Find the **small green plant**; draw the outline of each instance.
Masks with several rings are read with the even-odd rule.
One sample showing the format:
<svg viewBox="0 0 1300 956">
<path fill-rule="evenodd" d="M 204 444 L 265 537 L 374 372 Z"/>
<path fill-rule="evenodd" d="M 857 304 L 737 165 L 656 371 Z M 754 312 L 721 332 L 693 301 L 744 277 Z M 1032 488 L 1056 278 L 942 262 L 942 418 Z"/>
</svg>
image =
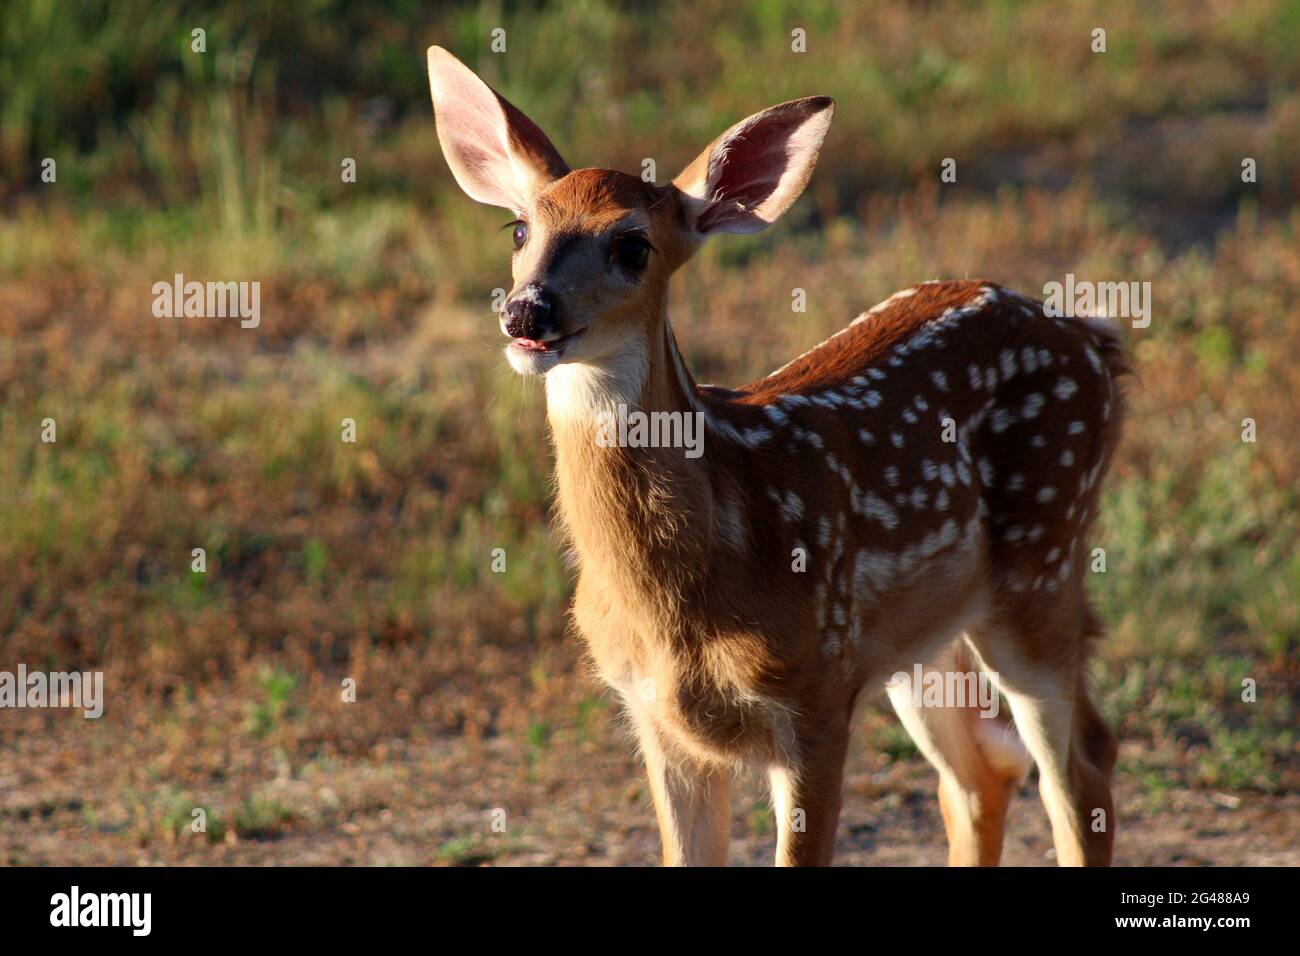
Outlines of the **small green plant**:
<svg viewBox="0 0 1300 956">
<path fill-rule="evenodd" d="M 234 812 L 232 821 L 235 832 L 241 839 L 264 840 L 278 838 L 296 816 L 292 810 L 274 797 L 258 794 L 253 794 L 242 801 Z"/>
<path fill-rule="evenodd" d="M 200 808 L 193 797 L 182 794 L 177 794 L 166 802 L 160 818 L 160 828 L 169 842 L 184 838 L 204 840 L 211 844 L 218 844 L 224 842 L 229 828 L 225 819 L 220 812 L 213 808 L 203 807 L 203 830 L 195 832 L 193 828 L 196 818 L 194 811 Z"/>
<path fill-rule="evenodd" d="M 553 726 L 548 720 L 532 721 L 527 729 L 527 741 L 534 754 L 546 749 L 549 745 L 554 732 Z"/>
<path fill-rule="evenodd" d="M 281 720 L 291 713 L 290 698 L 298 683 L 297 677 L 290 672 L 277 668 L 267 668 L 261 675 L 258 682 L 263 698 L 249 705 L 249 729 L 254 736 L 261 738 L 266 736 L 277 727 Z"/>
<path fill-rule="evenodd" d="M 437 851 L 437 856 L 440 861 L 450 866 L 477 866 L 491 861 L 497 854 L 498 850 L 476 835 L 466 835 L 451 839 L 441 845 Z"/>
<path fill-rule="evenodd" d="M 316 538 L 312 538 L 303 546 L 303 562 L 308 581 L 314 584 L 320 584 L 323 579 L 328 559 L 328 552 L 324 543 Z"/>
</svg>

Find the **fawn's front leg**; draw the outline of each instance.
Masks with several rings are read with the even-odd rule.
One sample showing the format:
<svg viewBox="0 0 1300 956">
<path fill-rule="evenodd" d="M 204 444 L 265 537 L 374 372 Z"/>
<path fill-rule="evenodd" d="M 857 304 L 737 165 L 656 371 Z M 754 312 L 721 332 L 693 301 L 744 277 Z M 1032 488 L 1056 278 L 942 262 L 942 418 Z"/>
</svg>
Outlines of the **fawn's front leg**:
<svg viewBox="0 0 1300 956">
<path fill-rule="evenodd" d="M 798 759 L 781 761 L 768 769 L 777 824 L 776 866 L 828 866 L 832 862 L 840 813 L 843 770 L 847 750 L 848 726 L 842 728 L 820 729 L 815 735 L 801 738 Z"/>
<path fill-rule="evenodd" d="M 662 841 L 663 857 L 665 866 L 725 866 L 728 858 L 731 820 L 731 773 L 724 768 L 706 766 L 691 760 L 683 760 L 666 748 L 661 734 L 647 717 L 636 720 L 636 731 L 645 762 Z"/>
</svg>

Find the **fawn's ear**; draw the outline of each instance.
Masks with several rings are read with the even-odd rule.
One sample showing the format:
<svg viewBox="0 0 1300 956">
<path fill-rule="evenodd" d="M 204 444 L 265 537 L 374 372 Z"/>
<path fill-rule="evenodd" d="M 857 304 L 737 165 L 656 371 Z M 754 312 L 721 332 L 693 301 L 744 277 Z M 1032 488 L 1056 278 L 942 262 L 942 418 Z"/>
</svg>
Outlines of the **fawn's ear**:
<svg viewBox="0 0 1300 956">
<path fill-rule="evenodd" d="M 438 137 L 448 163 L 459 185 L 472 199 L 523 214 L 534 196 L 552 181 L 568 173 L 568 167 L 548 138 L 535 124 L 442 47 L 433 46 L 428 49 L 428 69 Z"/>
<path fill-rule="evenodd" d="M 719 136 L 673 182 L 685 196 L 688 212 L 699 235 L 711 232 L 750 233 L 760 231 L 786 211 L 801 194 L 811 175 L 834 113 L 834 100 L 825 96 L 814 96 L 779 104 L 745 119 Z"/>
</svg>

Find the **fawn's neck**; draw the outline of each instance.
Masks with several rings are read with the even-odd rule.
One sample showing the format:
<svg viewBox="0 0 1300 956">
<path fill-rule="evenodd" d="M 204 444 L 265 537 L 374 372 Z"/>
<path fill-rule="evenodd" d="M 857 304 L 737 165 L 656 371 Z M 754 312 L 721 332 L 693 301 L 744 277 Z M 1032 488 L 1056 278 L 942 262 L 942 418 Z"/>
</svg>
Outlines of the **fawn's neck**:
<svg viewBox="0 0 1300 956">
<path fill-rule="evenodd" d="M 548 415 L 556 447 L 558 499 L 562 518 L 585 575 L 603 576 L 615 591 L 627 595 L 663 595 L 668 588 L 695 590 L 709 565 L 714 492 L 706 455 L 689 456 L 684 447 L 648 447 L 644 444 L 611 442 L 607 424 L 631 413 L 670 412 L 679 424 L 702 440 L 707 416 L 677 349 L 665 314 L 640 350 L 631 350 L 618 360 L 600 365 L 561 365 L 550 371 L 546 379 Z"/>
</svg>

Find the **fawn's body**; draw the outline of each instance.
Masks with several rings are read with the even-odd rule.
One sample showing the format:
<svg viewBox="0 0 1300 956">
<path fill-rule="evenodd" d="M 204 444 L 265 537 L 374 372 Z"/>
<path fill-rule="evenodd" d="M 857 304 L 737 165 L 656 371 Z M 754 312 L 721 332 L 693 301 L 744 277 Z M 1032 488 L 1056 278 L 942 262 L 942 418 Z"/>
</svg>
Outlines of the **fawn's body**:
<svg viewBox="0 0 1300 956">
<path fill-rule="evenodd" d="M 556 447 L 559 511 L 581 568 L 573 615 L 603 677 L 624 699 L 646 761 L 668 863 L 723 863 L 730 830 L 730 781 L 741 767 L 759 765 L 770 774 L 778 825 L 778 863 L 827 863 L 831 860 L 840 804 L 841 778 L 855 700 L 914 667 L 995 672 L 1021 734 L 967 706 L 917 707 L 902 684 L 889 693 L 907 729 L 941 774 L 940 795 L 953 863 L 996 863 L 1006 805 L 1034 759 L 1061 863 L 1108 863 L 1114 821 L 1109 788 L 1114 741 L 1087 697 L 1082 676 L 1087 640 L 1099 630 L 1081 585 L 1100 484 L 1119 435 L 1122 356 L 1112 332 L 1098 323 L 1046 318 L 1040 304 L 982 282 L 928 283 L 896 294 L 823 344 L 767 378 L 735 391 L 694 385 L 677 350 L 665 308 L 667 279 L 709 232 L 759 229 L 793 202 L 805 183 L 830 120 L 830 102 L 820 97 L 774 107 L 726 132 L 669 187 L 602 170 L 569 170 L 539 130 L 436 47 L 429 62 L 440 136 L 456 176 L 472 197 L 516 210 L 516 282 L 503 319 L 512 364 L 521 372 L 545 373 L 548 417 Z M 619 408 L 701 415 L 706 427 L 703 458 L 689 458 L 680 448 L 612 447 L 598 439 L 601 416 Z"/>
</svg>

